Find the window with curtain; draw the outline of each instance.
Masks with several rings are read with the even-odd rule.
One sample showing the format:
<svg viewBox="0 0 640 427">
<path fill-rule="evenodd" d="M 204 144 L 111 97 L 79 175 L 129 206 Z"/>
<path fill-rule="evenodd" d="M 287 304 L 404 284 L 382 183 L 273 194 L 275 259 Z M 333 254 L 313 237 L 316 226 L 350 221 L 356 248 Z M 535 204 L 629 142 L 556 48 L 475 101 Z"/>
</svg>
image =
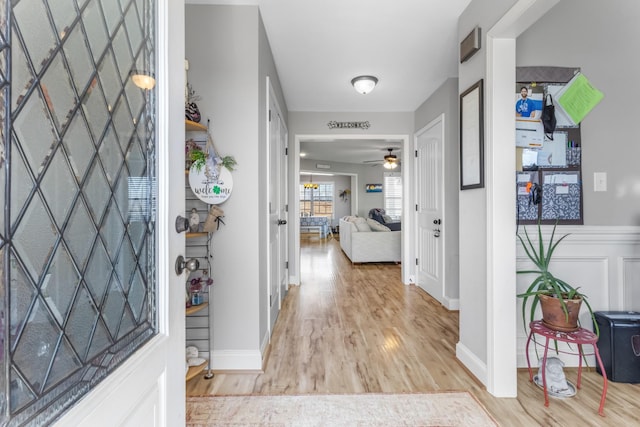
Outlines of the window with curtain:
<svg viewBox="0 0 640 427">
<path fill-rule="evenodd" d="M 322 216 L 330 218 L 333 218 L 334 214 L 334 182 L 328 182 L 326 183 L 313 183 L 314 185 L 306 189 L 304 183 L 300 183 L 300 213 L 304 216 Z"/>
<path fill-rule="evenodd" d="M 386 215 L 390 216 L 394 220 L 400 220 L 402 212 L 402 183 L 401 174 L 396 172 L 385 172 L 384 175 L 383 194 L 384 198 L 384 207 Z"/>
</svg>

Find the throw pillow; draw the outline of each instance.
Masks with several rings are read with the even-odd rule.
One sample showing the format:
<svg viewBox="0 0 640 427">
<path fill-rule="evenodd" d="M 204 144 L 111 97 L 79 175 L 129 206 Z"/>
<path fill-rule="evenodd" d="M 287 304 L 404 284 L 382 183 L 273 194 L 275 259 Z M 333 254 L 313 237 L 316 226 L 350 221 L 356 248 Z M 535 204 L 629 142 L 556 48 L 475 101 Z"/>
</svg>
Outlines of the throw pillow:
<svg viewBox="0 0 640 427">
<path fill-rule="evenodd" d="M 373 231 L 391 231 L 388 227 L 371 218 L 367 218 L 367 223 Z"/>
<path fill-rule="evenodd" d="M 371 228 L 367 222 L 364 218 L 358 217 L 354 222 L 355 225 L 358 230 L 358 231 L 362 232 L 371 231 Z"/>
<path fill-rule="evenodd" d="M 383 215 L 384 223 L 388 223 L 393 222 L 392 218 L 391 217 L 387 215 Z"/>
</svg>

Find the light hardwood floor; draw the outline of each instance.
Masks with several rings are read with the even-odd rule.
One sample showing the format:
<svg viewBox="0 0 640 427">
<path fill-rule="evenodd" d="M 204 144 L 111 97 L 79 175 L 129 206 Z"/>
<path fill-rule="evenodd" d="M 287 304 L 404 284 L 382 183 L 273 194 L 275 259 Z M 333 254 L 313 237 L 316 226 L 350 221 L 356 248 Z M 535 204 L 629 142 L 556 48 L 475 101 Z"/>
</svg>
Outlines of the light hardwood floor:
<svg viewBox="0 0 640 427">
<path fill-rule="evenodd" d="M 583 385 L 575 397 L 567 399 L 551 399 L 549 408 L 544 407 L 542 390 L 528 381 L 527 369 L 518 371 L 518 398 L 494 398 L 455 358 L 455 346 L 458 340 L 458 313 L 448 311 L 418 287 L 402 285 L 400 278 L 400 266 L 387 264 L 352 265 L 341 251 L 338 240 L 308 239 L 301 243 L 301 285 L 290 287 L 276 324 L 264 373 L 218 373 L 209 381 L 200 376 L 187 383 L 187 396 L 255 394 L 262 395 L 328 393 L 400 393 L 469 390 L 502 426 L 621 426 L 640 425 L 640 385 L 610 382 L 604 418 L 597 414 L 603 378 L 593 370 L 583 373 Z M 568 379 L 575 383 L 576 369 L 565 369 Z"/>
</svg>

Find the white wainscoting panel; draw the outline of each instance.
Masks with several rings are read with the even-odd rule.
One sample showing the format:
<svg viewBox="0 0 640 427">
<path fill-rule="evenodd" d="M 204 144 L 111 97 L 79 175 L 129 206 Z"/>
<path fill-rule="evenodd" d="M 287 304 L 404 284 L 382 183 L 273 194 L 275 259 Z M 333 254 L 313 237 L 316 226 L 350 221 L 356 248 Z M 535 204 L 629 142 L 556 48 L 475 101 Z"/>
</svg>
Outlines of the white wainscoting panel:
<svg viewBox="0 0 640 427">
<path fill-rule="evenodd" d="M 588 301 L 594 311 L 617 311 L 621 310 L 640 311 L 640 227 L 561 226 L 557 226 L 555 240 L 566 234 L 571 234 L 561 242 L 554 253 L 550 271 L 557 277 L 580 289 L 588 297 Z M 528 329 L 524 328 L 522 317 L 522 300 L 518 298 L 518 341 L 518 367 L 526 367 L 525 351 Z M 526 270 L 533 267 L 518 241 L 517 252 L 517 270 Z M 517 293 L 524 292 L 533 279 L 534 275 L 517 274 Z M 593 330 L 592 322 L 586 310 L 582 308 L 580 318 L 581 326 Z M 578 357 L 560 353 L 559 356 L 567 366 L 578 366 Z M 526 229 L 537 249 L 537 227 L 529 224 Z M 553 226 L 543 226 L 543 241 L 548 242 Z M 532 365 L 537 367 L 537 356 L 533 344 L 529 350 Z M 575 348 L 560 346 L 560 350 L 575 352 Z M 590 366 L 594 366 L 595 359 L 591 357 L 587 359 Z M 551 348 L 549 355 L 557 355 Z M 524 238 L 522 225 L 519 231 Z M 585 346 L 585 351 L 590 352 L 589 346 Z M 540 347 L 537 355 L 542 356 Z M 527 310 L 526 319 L 530 316 Z"/>
</svg>

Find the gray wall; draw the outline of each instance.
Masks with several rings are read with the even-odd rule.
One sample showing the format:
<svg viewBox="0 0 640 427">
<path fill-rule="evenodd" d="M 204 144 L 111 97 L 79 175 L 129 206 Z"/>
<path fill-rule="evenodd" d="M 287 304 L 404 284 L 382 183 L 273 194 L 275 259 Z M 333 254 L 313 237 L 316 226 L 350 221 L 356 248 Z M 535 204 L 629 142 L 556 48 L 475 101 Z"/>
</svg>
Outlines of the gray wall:
<svg viewBox="0 0 640 427">
<path fill-rule="evenodd" d="M 582 165 L 584 190 L 584 225 L 640 225 L 640 146 L 634 126 L 637 122 L 637 86 L 634 81 L 640 74 L 640 57 L 637 53 L 640 39 L 640 2 L 621 0 L 604 2 L 596 0 L 563 0 L 517 39 L 517 66 L 546 65 L 578 67 L 594 86 L 604 93 L 604 99 L 586 116 L 581 125 L 582 149 Z M 608 179 L 608 192 L 594 192 L 593 172 L 606 172 Z"/>
<path fill-rule="evenodd" d="M 266 215 L 266 167 L 261 160 L 266 158 L 266 75 L 270 75 L 286 120 L 286 108 L 257 6 L 232 6 L 186 5 L 186 56 L 190 63 L 188 81 L 202 98 L 198 103 L 205 125 L 207 119 L 211 119 L 210 132 L 221 155 L 233 155 L 239 164 L 232 174 L 234 183 L 232 196 L 220 206 L 225 210 L 225 226 L 212 237 L 212 276 L 215 281 L 211 291 L 213 304 L 211 330 L 214 354 L 213 367 L 216 368 L 215 352 L 223 350 L 241 358 L 246 356 L 255 369 L 260 369 L 260 350 L 268 327 L 266 307 L 266 254 L 259 250 L 265 246 L 267 230 L 259 223 Z M 258 266 L 249 269 L 242 266 Z"/>
<path fill-rule="evenodd" d="M 487 188 L 459 191 L 460 270 L 459 268 L 460 296 L 459 345 L 468 350 L 482 364 L 487 362 L 487 341 L 488 337 L 487 324 L 487 267 L 488 263 L 487 252 Z M 462 93 L 477 81 L 486 77 L 486 33 L 518 0 L 472 0 L 461 16 L 458 22 L 458 38 L 460 42 L 477 24 L 482 30 L 482 49 L 467 61 L 458 66 L 459 76 L 458 93 Z M 485 164 L 485 174 L 489 172 Z"/>
<path fill-rule="evenodd" d="M 456 300 L 459 296 L 459 241 L 458 224 L 459 220 L 458 209 L 459 169 L 459 129 L 458 98 L 458 78 L 449 78 L 415 111 L 415 128 L 416 132 L 423 128 L 439 116 L 444 113 L 444 121 L 445 143 L 443 155 L 445 160 L 444 173 L 444 208 L 445 216 L 443 220 L 447 225 L 446 232 L 444 236 L 446 246 L 445 273 L 446 280 L 445 287 L 445 296 Z"/>
</svg>

